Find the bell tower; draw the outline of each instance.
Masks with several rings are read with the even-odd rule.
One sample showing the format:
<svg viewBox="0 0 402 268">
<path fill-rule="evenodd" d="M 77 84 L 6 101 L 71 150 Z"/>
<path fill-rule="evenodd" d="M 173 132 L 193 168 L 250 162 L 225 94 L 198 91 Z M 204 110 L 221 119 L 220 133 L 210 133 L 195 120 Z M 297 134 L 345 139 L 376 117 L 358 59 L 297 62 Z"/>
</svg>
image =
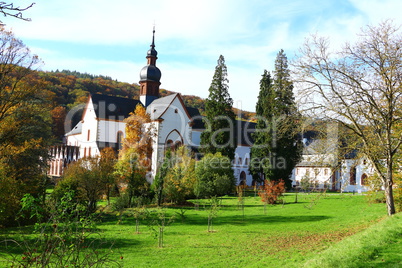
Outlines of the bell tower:
<svg viewBox="0 0 402 268">
<path fill-rule="evenodd" d="M 155 26 L 153 32 L 152 42 L 146 56 L 147 61 L 147 65 L 142 68 L 140 72 L 140 82 L 139 80 L 140 88 L 140 100 L 146 108 L 154 99 L 159 98 L 159 88 L 160 84 L 161 72 L 156 66 L 156 60 L 158 59 L 157 55 L 157 51 L 155 49 Z"/>
</svg>

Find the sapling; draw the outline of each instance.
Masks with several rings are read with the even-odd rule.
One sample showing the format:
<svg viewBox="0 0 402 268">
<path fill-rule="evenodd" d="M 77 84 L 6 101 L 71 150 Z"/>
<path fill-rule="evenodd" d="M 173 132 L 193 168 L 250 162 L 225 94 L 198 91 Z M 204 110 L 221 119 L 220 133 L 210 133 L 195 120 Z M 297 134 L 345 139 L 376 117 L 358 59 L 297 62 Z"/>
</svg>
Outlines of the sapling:
<svg viewBox="0 0 402 268">
<path fill-rule="evenodd" d="M 168 217 L 167 217 L 165 209 L 161 208 L 158 208 L 154 217 L 154 218 L 150 223 L 149 227 L 151 230 L 154 236 L 158 241 L 158 247 L 161 248 L 163 247 L 165 227 L 172 223 L 173 222 L 175 217 L 174 216 Z"/>
<path fill-rule="evenodd" d="M 140 220 L 146 218 L 148 213 L 147 209 L 143 207 L 136 207 L 138 208 L 134 208 L 133 211 L 132 216 L 135 218 L 136 222 L 136 226 L 135 231 L 138 235 L 140 233 L 139 228 L 140 224 Z"/>
<path fill-rule="evenodd" d="M 213 197 L 211 197 L 210 202 L 211 200 L 210 207 L 210 208 L 208 212 L 208 232 L 213 232 L 213 228 L 212 223 L 213 218 L 217 217 L 217 215 L 219 211 L 220 207 L 219 203 L 220 203 L 219 199 L 215 196 Z"/>
</svg>

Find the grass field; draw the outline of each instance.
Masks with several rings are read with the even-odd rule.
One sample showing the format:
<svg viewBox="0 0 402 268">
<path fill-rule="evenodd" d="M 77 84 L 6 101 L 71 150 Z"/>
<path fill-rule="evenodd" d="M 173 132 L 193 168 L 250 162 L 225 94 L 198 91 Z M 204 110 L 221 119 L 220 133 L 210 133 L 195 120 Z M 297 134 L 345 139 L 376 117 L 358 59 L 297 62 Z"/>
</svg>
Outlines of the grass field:
<svg viewBox="0 0 402 268">
<path fill-rule="evenodd" d="M 163 247 L 159 247 L 150 227 L 151 221 L 146 219 L 140 221 L 140 233 L 135 231 L 135 220 L 130 210 L 125 211 L 122 222 L 118 224 L 118 216 L 106 212 L 102 217 L 102 221 L 97 224 L 98 229 L 106 242 L 114 244 L 110 258 L 120 262 L 125 267 L 294 267 L 311 266 L 334 267 L 324 265 L 321 256 L 325 259 L 329 251 L 347 237 L 364 233 L 370 231 L 370 226 L 382 224 L 382 219 L 387 218 L 385 204 L 369 204 L 364 196 L 348 194 L 298 194 L 298 203 L 294 203 L 295 193 L 287 193 L 284 198 L 285 202 L 274 206 L 267 206 L 265 215 L 263 205 L 258 197 L 246 197 L 244 203 L 244 211 L 238 207 L 237 197 L 222 197 L 219 211 L 213 221 L 213 232 L 207 232 L 209 207 L 208 200 L 200 200 L 199 211 L 192 206 L 184 207 L 169 207 L 165 209 L 167 219 L 174 215 L 174 221 L 165 227 Z M 384 264 L 384 258 L 391 264 L 398 264 L 401 257 L 387 251 L 387 246 L 380 243 L 373 248 L 373 253 L 365 259 L 361 259 L 360 263 L 370 267 Z M 402 250 L 400 233 L 385 231 L 393 242 L 394 250 Z M 337 250 L 346 253 L 354 251 L 354 247 L 364 248 L 365 245 L 356 245 L 355 241 L 351 245 L 341 246 Z M 13 229 L 14 234 L 29 229 Z M 5 249 L 0 249 L 0 257 L 5 257 Z M 398 227 L 402 220 L 398 220 L 395 226 Z M 6 236 L 4 229 L 2 235 Z"/>
</svg>

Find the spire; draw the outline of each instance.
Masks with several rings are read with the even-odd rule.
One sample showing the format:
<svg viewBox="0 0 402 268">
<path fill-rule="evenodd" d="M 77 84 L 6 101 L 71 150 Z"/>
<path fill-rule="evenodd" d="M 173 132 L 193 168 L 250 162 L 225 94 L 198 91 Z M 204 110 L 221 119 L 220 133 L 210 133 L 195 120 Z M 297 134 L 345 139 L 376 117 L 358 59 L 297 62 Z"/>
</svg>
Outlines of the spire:
<svg viewBox="0 0 402 268">
<path fill-rule="evenodd" d="M 157 57 L 157 51 L 155 49 L 155 27 L 154 25 L 153 30 L 152 42 L 150 46 L 151 48 L 149 49 L 147 53 L 147 57 L 146 58 L 154 57 L 156 61 Z M 152 64 L 155 64 L 155 61 L 152 61 Z"/>
<path fill-rule="evenodd" d="M 155 24 L 153 27 L 153 31 L 152 44 L 150 45 L 153 50 L 155 46 L 154 42 L 155 36 Z"/>
<path fill-rule="evenodd" d="M 153 30 L 152 42 L 146 56 L 147 60 L 147 65 L 142 68 L 140 72 L 140 99 L 144 106 L 148 106 L 151 102 L 159 97 L 159 87 L 160 83 L 161 73 L 158 67 L 156 67 L 157 53 L 155 49 L 155 27 L 154 25 Z"/>
</svg>

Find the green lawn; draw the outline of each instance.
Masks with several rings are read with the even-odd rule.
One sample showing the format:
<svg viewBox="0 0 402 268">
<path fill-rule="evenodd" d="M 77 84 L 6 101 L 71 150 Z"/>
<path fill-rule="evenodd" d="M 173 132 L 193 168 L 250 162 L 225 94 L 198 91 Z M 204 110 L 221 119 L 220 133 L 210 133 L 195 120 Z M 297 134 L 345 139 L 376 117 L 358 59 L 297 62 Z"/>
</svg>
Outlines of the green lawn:
<svg viewBox="0 0 402 268">
<path fill-rule="evenodd" d="M 322 196 L 315 194 L 298 194 L 298 203 L 294 203 L 295 193 L 286 194 L 284 205 L 268 206 L 265 215 L 263 206 L 258 197 L 246 197 L 243 217 L 243 212 L 238 207 L 236 197 L 222 197 L 222 205 L 213 223 L 214 232 L 207 232 L 208 212 L 208 200 L 201 200 L 199 211 L 192 207 L 170 207 L 166 209 L 167 218 L 176 215 L 175 221 L 166 227 L 164 235 L 164 247 L 160 249 L 147 220 L 142 220 L 139 235 L 135 231 L 135 220 L 127 210 L 121 224 L 117 224 L 118 220 L 117 216 L 109 214 L 105 215 L 97 226 L 102 235 L 108 243 L 114 243 L 111 258 L 120 262 L 126 267 L 300 267 L 305 264 L 309 267 L 309 261 L 347 237 L 363 231 L 386 217 L 386 209 L 384 204 L 369 204 L 363 195 L 339 194 L 329 194 Z M 401 255 L 388 258 L 387 246 L 379 245 L 367 266 L 382 265 L 384 257 L 391 265 L 400 263 Z M 393 246 L 397 250 L 402 251 L 402 245 L 395 236 Z M 0 256 L 4 257 L 5 250 L 0 248 Z M 178 215 L 184 213 L 184 219 Z M 343 251 L 353 250 L 348 248 Z"/>
</svg>

